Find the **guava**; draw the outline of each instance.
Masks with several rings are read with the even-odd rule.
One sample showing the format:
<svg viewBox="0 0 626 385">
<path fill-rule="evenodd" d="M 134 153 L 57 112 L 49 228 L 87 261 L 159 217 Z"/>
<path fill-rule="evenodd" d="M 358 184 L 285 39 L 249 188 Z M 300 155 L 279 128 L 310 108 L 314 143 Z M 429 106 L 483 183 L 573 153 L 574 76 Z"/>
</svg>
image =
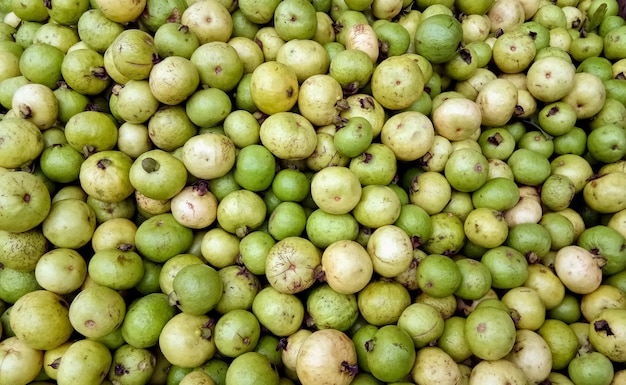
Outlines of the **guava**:
<svg viewBox="0 0 626 385">
<path fill-rule="evenodd" d="M 428 346 L 417 351 L 414 364 L 411 370 L 411 379 L 416 383 L 426 383 L 430 382 L 443 384 L 447 382 L 453 383 L 462 381 L 462 376 L 461 367 L 454 361 L 450 355 L 440 348 L 435 346 Z"/>
<path fill-rule="evenodd" d="M 123 251 L 115 249 L 109 249 L 95 252 L 88 264 L 88 272 L 90 277 L 98 284 L 112 288 L 116 290 L 126 290 L 131 288 L 138 284 L 144 274 L 144 266 L 141 256 L 134 251 Z"/>
<path fill-rule="evenodd" d="M 213 330 L 214 332 L 215 321 L 206 315 L 192 315 L 184 312 L 177 314 L 169 319 L 165 324 L 159 336 L 158 341 L 161 351 L 165 357 L 171 364 L 187 368 L 193 368 L 202 364 L 214 356 L 217 350 L 215 344 Z M 192 355 L 188 354 L 189 349 L 193 349 L 196 354 Z"/>
<path fill-rule="evenodd" d="M 232 36 L 233 24 L 232 18 L 226 4 L 211 0 L 207 2 L 203 2 L 199 4 L 190 4 L 183 12 L 180 20 L 181 24 L 187 26 L 198 38 L 201 45 L 213 41 L 226 41 Z"/>
<path fill-rule="evenodd" d="M 557 250 L 554 261 L 554 268 L 558 277 L 569 290 L 575 293 L 584 294 L 591 293 L 600 286 L 602 279 L 602 267 L 605 262 L 603 258 L 594 256 L 592 253 L 582 247 L 575 245 L 569 245 Z"/>
<path fill-rule="evenodd" d="M 248 271 L 245 266 L 229 265 L 217 271 L 223 283 L 223 292 L 215 308 L 219 313 L 224 314 L 233 309 L 251 309 L 254 298 L 260 289 L 260 282 L 257 276 Z"/>
<path fill-rule="evenodd" d="M 344 49 L 331 58 L 329 68 L 329 74 L 339 82 L 343 90 L 351 94 L 355 93 L 369 82 L 373 73 L 374 67 L 372 62 L 368 55 L 363 50 L 356 49 Z"/>
<path fill-rule="evenodd" d="M 469 385 L 475 385 L 487 383 L 491 381 L 498 383 L 508 383 L 512 385 L 521 385 L 528 382 L 525 374 L 517 365 L 510 361 L 505 359 L 499 359 L 495 360 L 484 360 L 472 368 L 469 379 Z"/>
<path fill-rule="evenodd" d="M 324 49 L 323 45 L 314 40 L 295 39 L 287 41 L 277 50 L 276 61 L 287 65 L 294 70 L 297 78 L 301 85 L 298 98 L 298 106 L 306 107 L 307 103 L 303 100 L 304 103 L 299 102 L 301 97 L 305 97 L 306 89 L 304 94 L 302 90 L 304 83 L 308 79 L 316 75 L 324 75 L 326 80 L 331 81 L 325 89 L 330 91 L 330 95 L 335 95 L 339 101 L 342 97 L 341 86 L 336 80 L 327 74 L 329 68 L 330 60 L 328 52 Z M 312 122 L 316 125 L 330 124 L 334 114 L 331 114 L 323 118 L 328 124 L 313 118 Z M 307 114 L 303 114 L 308 120 L 311 115 Z M 334 104 L 336 102 L 329 99 L 330 103 Z M 319 79 L 313 78 L 311 82 Z"/>
<path fill-rule="evenodd" d="M 469 358 L 472 354 L 466 339 L 464 327 L 465 327 L 466 318 L 458 316 L 453 316 L 444 320 L 444 327 L 442 332 L 438 339 L 438 347 L 440 348 L 457 362 L 461 362 L 465 359 Z"/>
<path fill-rule="evenodd" d="M 443 334 L 444 328 L 444 319 L 437 309 L 431 305 L 424 303 L 414 303 L 405 308 L 398 320 L 397 325 L 408 333 L 412 339 L 416 348 L 422 348 L 436 340 Z"/>
<path fill-rule="evenodd" d="M 391 382 L 398 381 L 405 377 L 411 370 L 415 361 L 416 352 L 414 346 L 411 336 L 402 328 L 396 325 L 386 325 L 381 327 L 376 331 L 371 339 L 365 342 L 366 355 L 369 368 L 373 376 L 382 381 Z"/>
<path fill-rule="evenodd" d="M 213 267 L 203 264 L 191 264 L 182 268 L 176 275 L 173 281 L 173 292 L 169 293 L 170 301 L 184 312 L 193 315 L 201 315 L 206 313 L 213 309 L 222 296 L 223 284 L 218 272 Z"/>
<path fill-rule="evenodd" d="M 587 354 L 578 356 L 573 358 L 568 365 L 567 371 L 569 376 L 575 384 L 588 385 L 602 385 L 611 383 L 614 373 L 614 368 L 609 358 L 599 352 L 590 352 Z"/>
<path fill-rule="evenodd" d="M 565 299 L 565 288 L 556 275 L 548 266 L 541 264 L 528 265 L 528 276 L 524 286 L 535 289 L 539 295 L 543 303 L 547 310 L 552 309 L 559 305 Z"/>
<path fill-rule="evenodd" d="M 264 201 L 259 195 L 251 191 L 242 189 L 233 191 L 225 196 L 218 204 L 217 213 L 217 221 L 223 229 L 242 238 L 250 232 L 259 228 L 264 221 L 267 213 L 267 208 Z"/>
<path fill-rule="evenodd" d="M 458 253 L 466 242 L 466 237 L 463 228 L 463 221 L 455 214 L 447 212 L 441 212 L 431 216 L 432 230 L 431 236 L 427 239 L 423 245 L 423 250 L 430 254 L 451 255 Z"/>
<path fill-rule="evenodd" d="M 272 365 L 268 358 L 257 352 L 252 351 L 244 353 L 236 357 L 230 364 L 226 372 L 225 383 L 230 383 L 234 382 L 243 385 L 279 385 L 279 375 Z"/>
<path fill-rule="evenodd" d="M 63 359 L 58 368 L 57 375 L 57 384 L 70 384 L 82 381 L 90 383 L 98 383 L 103 381 L 108 374 L 112 361 L 112 354 L 108 348 L 102 343 L 91 339 L 83 339 L 75 341 L 63 354 Z"/>
<path fill-rule="evenodd" d="M 354 294 L 345 294 L 336 292 L 331 286 L 325 284 L 312 289 L 306 300 L 306 307 L 310 318 L 306 323 L 318 329 L 326 329 L 331 328 L 346 332 L 353 324 L 359 316 L 356 295 Z"/>
<path fill-rule="evenodd" d="M 309 157 L 315 149 L 317 138 L 312 123 L 301 115 L 287 111 L 278 111 L 271 115 L 261 123 L 259 135 L 262 144 L 274 155 L 279 159 L 288 160 L 300 160 Z"/>
<path fill-rule="evenodd" d="M 0 262 L 5 268 L 9 268 L 21 271 L 33 271 L 41 258 L 48 250 L 49 246 L 48 242 L 39 229 L 34 229 L 21 232 L 12 232 L 0 229 Z"/>
<path fill-rule="evenodd" d="M 296 73 L 291 68 L 284 64 L 274 61 L 266 62 L 260 65 L 252 72 L 252 76 L 250 80 L 250 91 L 252 99 L 256 106 L 262 111 L 270 115 L 280 112 L 285 112 L 290 110 L 296 103 L 299 91 L 299 86 Z"/>
<path fill-rule="evenodd" d="M 258 144 L 252 144 L 241 149 L 237 155 L 234 171 L 235 180 L 239 185 L 248 190 L 258 192 L 265 190 L 271 186 L 275 172 L 276 166 L 276 161 L 273 154 L 265 147 Z"/>
<path fill-rule="evenodd" d="M 84 288 L 71 303 L 69 309 L 69 319 L 74 329 L 86 337 L 95 339 L 103 337 L 114 331 L 122 324 L 126 311 L 126 305 L 121 295 L 113 289 L 95 284 L 95 285 Z"/>
<path fill-rule="evenodd" d="M 299 298 L 292 294 L 282 293 L 270 286 L 260 290 L 255 297 L 252 304 L 252 311 L 262 325 L 269 330 L 275 335 L 281 337 L 289 336 L 298 331 L 304 318 L 304 307 Z M 288 313 L 288 317 L 282 316 Z"/>
<path fill-rule="evenodd" d="M 69 317 L 69 304 L 57 294 L 44 290 L 35 290 L 20 297 L 15 303 L 12 308 L 9 319 L 11 329 L 19 339 L 23 341 L 31 348 L 41 350 L 52 349 L 62 344 L 68 340 L 72 332 L 72 327 Z M 56 325 L 51 330 L 47 325 Z"/>
<path fill-rule="evenodd" d="M 3 370 L 0 376 L 0 381 L 13 384 L 30 383 L 36 379 L 41 370 L 43 362 L 43 351 L 31 347 L 16 336 L 4 338 L 0 344 L 0 365 L 8 370 Z"/>
<path fill-rule="evenodd" d="M 175 315 L 175 308 L 170 305 L 167 295 L 160 293 L 150 293 L 130 303 L 127 308 L 124 320 L 120 327 L 125 341 L 130 345 L 136 348 L 149 348 L 153 346 L 158 342 L 158 338 L 164 325 Z M 143 322 L 147 319 L 151 321 L 148 323 Z"/>
<path fill-rule="evenodd" d="M 626 356 L 621 348 L 623 339 L 625 338 L 622 317 L 624 314 L 624 309 L 611 309 L 610 308 L 601 311 L 590 323 L 589 340 L 594 348 L 612 361 L 617 362 L 622 362 L 626 361 Z"/>
<path fill-rule="evenodd" d="M 432 63 L 444 63 L 451 59 L 456 52 L 462 40 L 462 27 L 460 22 L 450 15 L 441 14 L 426 18 L 418 25 L 415 34 L 415 49 L 417 53 L 423 56 Z"/>
<path fill-rule="evenodd" d="M 511 317 L 507 312 L 497 308 L 487 307 L 482 307 L 476 309 L 468 315 L 465 326 L 465 334 L 470 348 L 473 354 L 482 359 L 491 361 L 503 358 L 510 352 L 514 345 L 516 336 L 516 330 L 514 322 Z"/>
<path fill-rule="evenodd" d="M 95 211 L 84 201 L 77 199 L 65 199 L 52 204 L 48 215 L 42 223 L 42 230 L 44 235 L 51 243 L 57 247 L 63 247 L 77 249 L 89 243 L 90 240 L 96 227 L 96 222 Z"/>
<path fill-rule="evenodd" d="M 269 217 L 267 225 L 270 233 L 277 241 L 292 236 L 300 236 L 305 229 L 307 219 L 307 215 L 303 206 L 295 202 L 280 202 L 272 211 Z"/>
<path fill-rule="evenodd" d="M 321 382 L 334 385 L 345 385 L 350 384 L 356 372 L 357 362 L 357 358 L 355 348 L 351 339 L 343 332 L 333 329 L 322 329 L 314 332 L 305 339 L 299 349 L 296 362 L 296 372 L 300 381 L 304 385 L 309 385 L 318 384 Z"/>
<path fill-rule="evenodd" d="M 357 176 L 362 186 L 375 184 L 384 185 L 390 184 L 395 176 L 398 167 L 396 161 L 396 157 L 393 149 L 387 145 L 382 143 L 371 143 L 365 151 L 358 156 L 351 159 L 349 163 L 349 167 Z"/>
<path fill-rule="evenodd" d="M 384 277 L 390 278 L 399 274 L 408 268 L 411 262 L 413 254 L 412 252 L 413 248 L 411 240 L 407 234 L 399 227 L 392 224 L 376 228 L 367 242 L 367 250 L 371 257 L 374 271 Z"/>
<path fill-rule="evenodd" d="M 402 56 L 392 56 L 382 61 L 374 70 L 371 79 L 372 95 L 386 108 L 397 110 L 402 109 L 407 107 L 420 97 L 419 89 L 423 89 L 425 80 L 419 66 L 412 60 L 408 57 Z"/>
<path fill-rule="evenodd" d="M 621 210 L 626 207 L 626 202 L 620 194 L 616 192 L 626 181 L 624 177 L 624 173 L 616 172 L 611 172 L 597 176 L 588 181 L 584 186 L 583 191 L 583 196 L 585 201 L 593 210 L 603 213 L 613 213 Z"/>
<path fill-rule="evenodd" d="M 108 377 L 113 381 L 119 381 L 120 384 L 131 384 L 135 381 L 140 382 L 149 380 L 152 376 L 155 370 L 156 362 L 156 358 L 153 353 L 146 349 L 140 348 L 136 348 L 128 344 L 124 344 L 115 350 L 112 355 L 112 362 Z"/>
<path fill-rule="evenodd" d="M 345 214 L 349 212 L 358 204 L 361 194 L 361 185 L 356 175 L 348 167 L 330 167 L 323 169 L 316 173 L 311 181 L 311 194 L 313 199 L 318 206 L 325 211 L 332 214 Z"/>
<path fill-rule="evenodd" d="M 271 285 L 279 291 L 290 294 L 294 294 L 307 289 L 315 282 L 316 277 L 315 275 L 321 260 L 321 251 L 307 239 L 293 236 L 278 241 L 270 250 L 266 258 L 266 262 L 265 273 Z"/>
<path fill-rule="evenodd" d="M 243 354 L 254 350 L 260 338 L 261 328 L 259 322 L 252 312 L 242 309 L 233 309 L 220 317 L 216 323 L 214 331 L 214 340 L 218 352 L 227 357 L 237 357 Z"/>
<path fill-rule="evenodd" d="M 372 281 L 361 290 L 357 297 L 357 301 L 360 313 L 367 322 L 376 326 L 381 326 L 396 323 L 405 309 L 411 304 L 411 299 L 408 290 L 398 282 L 392 281 L 379 280 Z M 383 313 L 376 310 L 385 305 L 387 311 Z"/>
<path fill-rule="evenodd" d="M 322 254 L 321 261 L 325 279 L 331 288 L 337 292 L 345 294 L 352 294 L 356 293 L 365 287 L 370 281 L 373 271 L 373 264 L 370 256 L 366 249 L 357 242 L 353 240 L 338 240 L 329 244 L 324 250 Z"/>
</svg>

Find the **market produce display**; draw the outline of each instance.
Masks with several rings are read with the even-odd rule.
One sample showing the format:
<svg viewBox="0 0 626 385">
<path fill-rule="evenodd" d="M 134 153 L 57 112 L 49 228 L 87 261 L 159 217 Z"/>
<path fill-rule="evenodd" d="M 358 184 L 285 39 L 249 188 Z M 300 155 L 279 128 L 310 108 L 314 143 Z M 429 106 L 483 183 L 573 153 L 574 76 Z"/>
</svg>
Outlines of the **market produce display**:
<svg viewBox="0 0 626 385">
<path fill-rule="evenodd" d="M 611 0 L 0 0 L 0 385 L 382 385 L 626 385 L 626 1 Z"/>
</svg>

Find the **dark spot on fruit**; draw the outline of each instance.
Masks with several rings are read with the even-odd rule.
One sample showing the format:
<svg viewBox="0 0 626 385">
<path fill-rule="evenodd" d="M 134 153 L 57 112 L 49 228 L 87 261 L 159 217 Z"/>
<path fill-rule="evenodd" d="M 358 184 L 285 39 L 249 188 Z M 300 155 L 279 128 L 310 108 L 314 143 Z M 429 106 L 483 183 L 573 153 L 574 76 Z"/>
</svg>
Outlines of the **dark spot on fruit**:
<svg viewBox="0 0 626 385">
<path fill-rule="evenodd" d="M 521 319 L 521 316 L 517 310 L 515 309 L 511 309 L 510 312 L 510 316 L 516 326 L 520 321 Z"/>
<path fill-rule="evenodd" d="M 482 333 L 486 331 L 487 327 L 485 323 L 479 323 L 476 328 L 477 332 Z"/>
<path fill-rule="evenodd" d="M 291 87 L 290 87 L 286 90 L 287 96 L 288 97 L 290 98 L 293 97 L 294 91 L 295 90 Z"/>
<path fill-rule="evenodd" d="M 130 372 L 128 370 L 127 371 L 123 364 L 116 364 L 114 368 L 115 375 L 117 376 L 121 376 Z"/>
<path fill-rule="evenodd" d="M 60 298 L 58 301 L 58 303 L 62 305 L 64 307 L 69 309 L 70 305 L 68 301 L 63 298 Z M 73 267 L 72 268 L 73 270 Z"/>
<path fill-rule="evenodd" d="M 181 18 L 181 13 L 179 9 L 178 8 L 174 8 L 171 13 L 166 20 L 169 23 L 176 23 L 180 22 Z M 148 9 L 147 6 L 146 9 Z"/>
<path fill-rule="evenodd" d="M 89 328 L 94 327 L 96 324 L 97 323 L 93 320 L 88 320 L 84 322 L 84 325 Z"/>
<path fill-rule="evenodd" d="M 459 53 L 463 61 L 467 64 L 471 64 L 472 60 L 471 52 L 470 50 L 465 48 L 466 49 L 462 49 Z"/>
<path fill-rule="evenodd" d="M 153 158 L 147 157 L 142 160 L 141 164 L 144 171 L 148 173 L 151 173 L 159 170 L 160 166 L 160 164 Z"/>
<path fill-rule="evenodd" d="M 30 107 L 31 106 L 21 104 L 18 109 L 20 117 L 24 119 L 28 119 L 32 117 L 32 111 Z"/>
<path fill-rule="evenodd" d="M 384 41 L 378 40 L 379 44 L 379 61 L 381 61 L 387 58 L 388 58 L 389 48 L 390 45 L 388 41 Z"/>
<path fill-rule="evenodd" d="M 604 331 L 608 337 L 614 335 L 608 323 L 608 321 L 604 320 L 599 320 L 594 322 L 594 329 L 597 333 L 598 332 Z"/>
<path fill-rule="evenodd" d="M 25 195 L 24 193 L 23 200 L 24 202 L 28 203 L 30 202 L 32 198 L 30 194 L 26 193 Z"/>
</svg>

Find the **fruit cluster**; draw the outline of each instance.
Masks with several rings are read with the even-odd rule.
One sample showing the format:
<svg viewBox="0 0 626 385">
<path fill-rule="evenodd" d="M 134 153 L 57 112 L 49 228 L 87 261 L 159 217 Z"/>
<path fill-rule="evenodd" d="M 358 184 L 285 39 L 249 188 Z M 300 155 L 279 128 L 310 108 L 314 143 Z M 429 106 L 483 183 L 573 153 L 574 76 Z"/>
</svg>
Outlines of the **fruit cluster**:
<svg viewBox="0 0 626 385">
<path fill-rule="evenodd" d="M 618 385 L 626 383 L 626 25 L 623 0 L 0 0 L 0 339 L 0 385 L 200 385 L 531 384 Z"/>
</svg>

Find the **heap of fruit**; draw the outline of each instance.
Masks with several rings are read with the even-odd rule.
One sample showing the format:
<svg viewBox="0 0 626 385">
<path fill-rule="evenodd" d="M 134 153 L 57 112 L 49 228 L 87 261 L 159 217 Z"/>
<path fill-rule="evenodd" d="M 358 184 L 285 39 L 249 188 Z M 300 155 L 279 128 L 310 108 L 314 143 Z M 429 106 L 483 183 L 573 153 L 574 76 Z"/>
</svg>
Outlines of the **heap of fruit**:
<svg viewBox="0 0 626 385">
<path fill-rule="evenodd" d="M 597 0 L 0 0 L 0 288 L 0 385 L 46 384 L 73 385 L 220 385 L 531 384 L 626 385 L 626 21 L 620 16 L 625 2 Z"/>
</svg>

